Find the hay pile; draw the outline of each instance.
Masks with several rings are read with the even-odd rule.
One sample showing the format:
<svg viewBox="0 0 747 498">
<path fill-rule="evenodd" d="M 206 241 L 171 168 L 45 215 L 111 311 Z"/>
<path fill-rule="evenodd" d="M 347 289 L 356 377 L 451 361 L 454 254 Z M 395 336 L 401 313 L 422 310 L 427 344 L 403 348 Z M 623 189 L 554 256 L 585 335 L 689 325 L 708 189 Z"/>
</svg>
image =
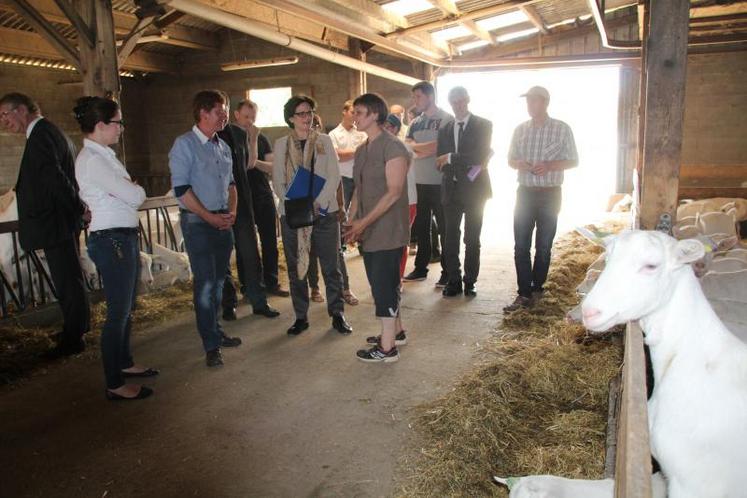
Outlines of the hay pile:
<svg viewBox="0 0 747 498">
<path fill-rule="evenodd" d="M 428 496 L 507 496 L 506 490 L 491 483 L 491 475 L 509 476 L 548 473 L 577 478 L 599 478 L 603 473 L 609 380 L 619 371 L 622 359 L 622 349 L 619 339 L 611 335 L 588 338 L 582 326 L 565 323 L 564 317 L 569 308 L 579 302 L 574 290 L 583 277 L 588 266 L 602 250 L 576 234 L 568 234 L 556 242 L 551 270 L 544 298 L 532 311 L 518 311 L 506 317 L 485 353 L 485 359 L 476 370 L 465 378 L 447 395 L 420 408 L 414 425 L 418 433 L 418 456 L 404 462 L 409 475 L 404 478 L 399 494 L 409 497 Z"/>
<path fill-rule="evenodd" d="M 13 383 L 34 371 L 48 362 L 42 355 L 53 346 L 52 334 L 61 329 L 61 323 L 45 327 L 24 327 L 19 324 L 6 323 L 0 329 L 0 385 Z M 176 283 L 170 287 L 138 296 L 136 309 L 133 316 L 133 331 L 136 336 L 147 326 L 168 320 L 178 314 L 193 309 L 191 283 Z M 91 331 L 85 337 L 88 348 L 84 356 L 98 356 L 98 343 L 102 326 L 106 315 L 106 302 L 99 302 L 91 305 Z"/>
</svg>

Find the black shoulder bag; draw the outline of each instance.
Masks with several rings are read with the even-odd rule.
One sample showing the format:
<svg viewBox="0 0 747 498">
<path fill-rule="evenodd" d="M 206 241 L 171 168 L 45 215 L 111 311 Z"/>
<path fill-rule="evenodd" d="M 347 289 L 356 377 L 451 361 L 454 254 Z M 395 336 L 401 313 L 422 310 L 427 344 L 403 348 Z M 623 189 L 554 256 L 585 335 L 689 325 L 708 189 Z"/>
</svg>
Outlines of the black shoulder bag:
<svg viewBox="0 0 747 498">
<path fill-rule="evenodd" d="M 308 226 L 312 226 L 316 220 L 314 209 L 314 203 L 313 190 L 314 176 L 315 158 L 312 156 L 308 194 L 306 197 L 285 200 L 284 203 L 286 222 L 290 228 L 295 229 L 302 228 Z"/>
</svg>

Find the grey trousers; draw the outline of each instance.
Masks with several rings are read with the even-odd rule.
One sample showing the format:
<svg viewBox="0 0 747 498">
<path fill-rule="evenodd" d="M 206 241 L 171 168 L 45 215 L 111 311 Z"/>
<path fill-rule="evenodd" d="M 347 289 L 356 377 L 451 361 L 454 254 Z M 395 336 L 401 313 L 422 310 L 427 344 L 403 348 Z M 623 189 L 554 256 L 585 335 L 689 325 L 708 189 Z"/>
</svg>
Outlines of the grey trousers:
<svg viewBox="0 0 747 498">
<path fill-rule="evenodd" d="M 339 266 L 340 234 L 340 228 L 336 213 L 331 213 L 320 218 L 313 227 L 311 242 L 313 250 L 318 258 L 325 286 L 328 312 L 330 316 L 344 313 L 344 303 L 342 295 L 342 278 Z M 297 272 L 297 230 L 289 228 L 283 215 L 281 219 L 281 231 L 290 284 L 290 291 L 295 314 L 297 319 L 306 319 L 309 306 L 309 287 L 307 278 L 299 279 Z"/>
</svg>

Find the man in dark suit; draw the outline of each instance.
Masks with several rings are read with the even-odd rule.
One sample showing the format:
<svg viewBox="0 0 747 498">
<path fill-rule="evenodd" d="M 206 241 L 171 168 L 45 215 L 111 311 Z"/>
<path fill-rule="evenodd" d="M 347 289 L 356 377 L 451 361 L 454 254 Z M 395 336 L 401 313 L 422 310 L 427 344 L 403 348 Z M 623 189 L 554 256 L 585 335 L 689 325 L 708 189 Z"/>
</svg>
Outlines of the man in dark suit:
<svg viewBox="0 0 747 498">
<path fill-rule="evenodd" d="M 62 310 L 64 325 L 56 346 L 49 354 L 53 357 L 66 356 L 82 352 L 86 348 L 82 336 L 90 329 L 90 309 L 79 257 L 79 232 L 90 220 L 90 213 L 78 194 L 78 187 L 75 177 L 75 150 L 70 140 L 54 124 L 42 117 L 38 105 L 28 96 L 18 93 L 10 93 L 0 98 L 0 124 L 11 133 L 26 134 L 27 139 L 15 188 L 17 198 L 19 222 L 19 242 L 25 251 L 43 249 L 46 257 L 57 298 Z"/>
<path fill-rule="evenodd" d="M 482 226 L 484 202 L 493 195 L 487 165 L 491 155 L 492 122 L 469 113 L 469 95 L 464 87 L 455 87 L 449 93 L 449 100 L 456 119 L 439 130 L 437 148 L 437 166 L 443 173 L 441 196 L 444 211 L 445 231 L 443 250 L 448 282 L 442 293 L 446 298 L 462 294 L 462 272 L 459 258 L 462 216 L 465 221 L 464 295 L 476 297 L 476 284 L 480 263 L 480 237 Z"/>
<path fill-rule="evenodd" d="M 280 313 L 268 305 L 265 292 L 262 286 L 262 271 L 255 227 L 252 196 L 245 167 L 248 163 L 249 146 L 248 135 L 241 127 L 228 123 L 224 129 L 218 132 L 218 136 L 228 144 L 232 153 L 233 173 L 238 199 L 236 220 L 233 226 L 237 265 L 242 293 L 247 296 L 252 305 L 254 314 L 272 318 L 277 317 Z M 228 320 L 236 320 L 235 309 L 238 303 L 236 292 L 231 275 L 231 269 L 229 264 L 227 277 L 224 282 L 223 299 L 223 319 Z M 240 339 L 224 337 L 222 347 L 230 347 Z"/>
</svg>

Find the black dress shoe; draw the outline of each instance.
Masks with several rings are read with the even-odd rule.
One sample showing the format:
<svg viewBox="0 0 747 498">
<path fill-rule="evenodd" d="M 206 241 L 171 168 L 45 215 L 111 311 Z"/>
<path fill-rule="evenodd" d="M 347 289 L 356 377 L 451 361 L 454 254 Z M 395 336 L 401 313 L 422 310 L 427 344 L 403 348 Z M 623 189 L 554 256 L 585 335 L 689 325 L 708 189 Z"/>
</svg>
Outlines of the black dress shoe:
<svg viewBox="0 0 747 498">
<path fill-rule="evenodd" d="M 210 351 L 206 352 L 206 365 L 209 367 L 222 367 L 224 363 L 223 364 L 223 359 L 222 354 L 220 348 Z"/>
<path fill-rule="evenodd" d="M 296 336 L 300 334 L 309 328 L 309 323 L 307 319 L 296 319 L 293 325 L 287 330 L 287 334 L 292 336 Z"/>
<path fill-rule="evenodd" d="M 470 297 L 476 297 L 477 295 L 475 284 L 465 284 L 464 292 L 465 296 Z"/>
<path fill-rule="evenodd" d="M 353 330 L 351 326 L 346 322 L 344 315 L 341 314 L 332 316 L 332 327 L 340 333 L 340 334 L 347 335 L 351 334 Z"/>
<path fill-rule="evenodd" d="M 274 318 L 280 315 L 279 311 L 267 305 L 263 308 L 254 310 L 252 314 L 264 316 L 268 318 Z"/>
<path fill-rule="evenodd" d="M 225 308 L 222 315 L 224 321 L 234 321 L 237 319 L 236 310 L 235 308 Z"/>
<path fill-rule="evenodd" d="M 242 344 L 242 340 L 237 337 L 230 337 L 224 334 L 223 333 L 221 340 L 221 347 L 231 348 L 240 346 Z"/>
<path fill-rule="evenodd" d="M 48 359 L 55 359 L 75 355 L 84 352 L 86 347 L 82 338 L 76 343 L 60 343 L 52 349 L 46 352 L 44 356 Z"/>
<path fill-rule="evenodd" d="M 106 392 L 106 398 L 111 401 L 122 401 L 137 400 L 144 399 L 150 396 L 154 393 L 153 389 L 146 386 L 141 386 L 140 390 L 135 397 L 127 397 L 119 395 L 108 390 Z"/>
<path fill-rule="evenodd" d="M 454 297 L 462 294 L 462 289 L 461 285 L 448 284 L 443 288 L 442 295 L 445 297 Z"/>
<path fill-rule="evenodd" d="M 151 368 L 147 368 L 147 369 L 141 372 L 127 372 L 123 371 L 122 373 L 123 377 L 127 378 L 132 377 L 151 377 L 159 375 L 160 371 L 156 369 Z"/>
<path fill-rule="evenodd" d="M 287 290 L 283 289 L 279 286 L 275 287 L 267 290 L 267 293 L 277 296 L 282 297 L 289 297 L 291 293 Z"/>
</svg>

